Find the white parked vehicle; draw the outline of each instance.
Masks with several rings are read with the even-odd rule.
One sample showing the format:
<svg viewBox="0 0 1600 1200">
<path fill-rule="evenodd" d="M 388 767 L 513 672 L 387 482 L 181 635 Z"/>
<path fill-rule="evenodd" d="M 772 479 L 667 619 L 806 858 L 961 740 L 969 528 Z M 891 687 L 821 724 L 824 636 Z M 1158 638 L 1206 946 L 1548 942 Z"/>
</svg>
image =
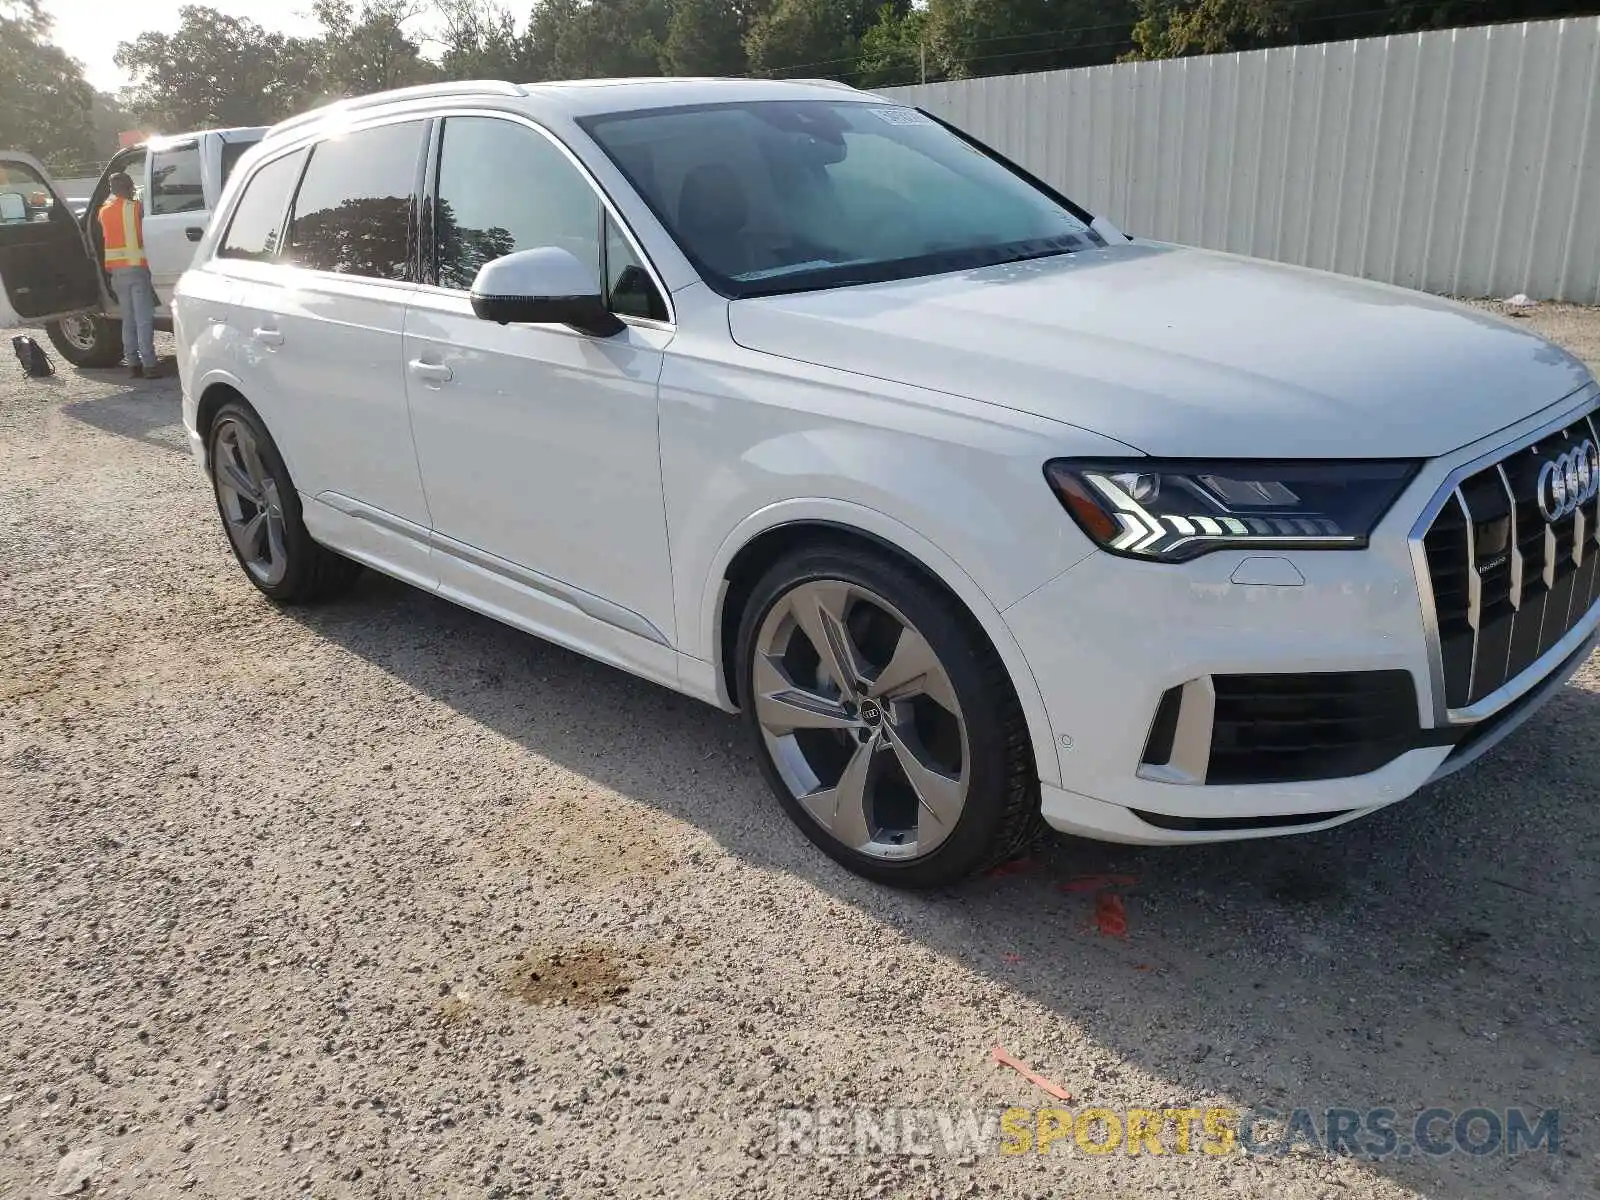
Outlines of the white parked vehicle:
<svg viewBox="0 0 1600 1200">
<path fill-rule="evenodd" d="M 447 84 L 342 103 L 276 127 L 236 175 L 175 302 L 185 423 L 240 563 L 261 592 L 283 603 L 316 600 L 349 584 L 361 563 L 725 709 L 740 709 L 778 800 L 811 839 L 848 867 L 891 884 L 940 885 L 1006 856 L 1038 827 L 1133 843 L 1199 842 L 1327 828 L 1399 800 L 1478 756 L 1548 697 L 1594 646 L 1600 590 L 1600 391 L 1579 361 L 1523 329 L 1445 300 L 1347 278 L 1129 238 L 974 141 L 920 111 L 844 87 L 788 82 L 656 80 L 553 85 Z"/>
<path fill-rule="evenodd" d="M 89 197 L 75 201 L 62 197 L 38 160 L 15 151 L 0 151 L 0 328 L 16 325 L 43 325 L 57 350 L 72 364 L 91 368 L 116 365 L 122 358 L 120 308 L 101 267 L 102 237 L 96 214 L 109 193 L 109 177 L 117 171 L 131 175 L 144 208 L 145 247 L 158 300 L 157 328 L 170 328 L 170 297 L 193 254 L 234 166 L 267 130 L 257 127 L 220 129 L 160 138 L 125 148 L 110 160 Z"/>
</svg>

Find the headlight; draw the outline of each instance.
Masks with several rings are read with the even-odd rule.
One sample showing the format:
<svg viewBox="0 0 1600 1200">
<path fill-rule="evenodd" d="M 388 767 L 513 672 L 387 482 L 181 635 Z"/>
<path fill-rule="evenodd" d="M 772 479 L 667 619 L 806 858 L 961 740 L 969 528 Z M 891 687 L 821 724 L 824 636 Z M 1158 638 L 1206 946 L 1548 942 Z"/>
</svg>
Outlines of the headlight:
<svg viewBox="0 0 1600 1200">
<path fill-rule="evenodd" d="M 1283 547 L 1345 549 L 1364 548 L 1371 532 L 1414 475 L 1419 464 L 1408 461 L 1293 463 L 1135 459 L 1090 461 L 1062 459 L 1046 463 L 1045 476 L 1068 512 L 1089 537 L 1109 552 L 1141 559 L 1177 563 L 1218 549 Z"/>
</svg>

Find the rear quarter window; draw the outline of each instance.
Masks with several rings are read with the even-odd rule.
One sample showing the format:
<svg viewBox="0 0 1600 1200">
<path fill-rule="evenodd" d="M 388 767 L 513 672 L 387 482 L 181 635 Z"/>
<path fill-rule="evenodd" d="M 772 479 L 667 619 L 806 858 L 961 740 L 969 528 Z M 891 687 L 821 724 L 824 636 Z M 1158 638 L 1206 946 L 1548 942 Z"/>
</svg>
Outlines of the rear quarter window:
<svg viewBox="0 0 1600 1200">
<path fill-rule="evenodd" d="M 306 158 L 306 151 L 300 150 L 265 164 L 248 179 L 217 252 L 219 258 L 269 262 L 277 257 L 281 246 L 281 233 L 290 201 Z"/>
<path fill-rule="evenodd" d="M 221 153 L 220 169 L 222 186 L 226 185 L 241 158 L 258 144 L 259 139 L 223 142 Z"/>
</svg>

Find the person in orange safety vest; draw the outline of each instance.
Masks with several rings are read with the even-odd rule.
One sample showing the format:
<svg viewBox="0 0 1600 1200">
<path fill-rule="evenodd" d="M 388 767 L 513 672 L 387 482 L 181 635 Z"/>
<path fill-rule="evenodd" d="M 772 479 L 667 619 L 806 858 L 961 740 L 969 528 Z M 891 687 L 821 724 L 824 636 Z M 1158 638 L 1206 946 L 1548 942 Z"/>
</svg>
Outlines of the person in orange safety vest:
<svg viewBox="0 0 1600 1200">
<path fill-rule="evenodd" d="M 161 375 L 153 341 L 153 327 L 156 298 L 143 238 L 142 206 L 134 196 L 134 183 L 129 175 L 117 171 L 109 180 L 111 193 L 97 213 L 103 237 L 103 261 L 121 308 L 124 354 L 131 376 L 136 378 L 155 377 Z"/>
</svg>

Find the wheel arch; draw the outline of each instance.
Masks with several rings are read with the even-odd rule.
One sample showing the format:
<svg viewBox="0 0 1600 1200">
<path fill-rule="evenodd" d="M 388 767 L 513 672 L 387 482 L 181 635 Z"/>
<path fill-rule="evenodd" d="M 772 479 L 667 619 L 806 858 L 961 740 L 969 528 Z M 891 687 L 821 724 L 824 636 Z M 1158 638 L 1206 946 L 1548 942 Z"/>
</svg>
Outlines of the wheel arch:
<svg viewBox="0 0 1600 1200">
<path fill-rule="evenodd" d="M 1043 782 L 1059 783 L 1059 759 L 1042 694 L 1028 664 L 998 609 L 973 579 L 955 561 L 922 536 L 881 513 L 836 501 L 822 502 L 835 511 L 799 513 L 794 505 L 780 505 L 754 517 L 727 539 L 717 556 L 708 588 L 701 642 L 713 655 L 718 704 L 736 711 L 737 634 L 744 610 L 758 581 L 779 558 L 802 547 L 833 542 L 867 547 L 912 570 L 959 605 L 1002 662 L 1025 717 L 1038 773 Z"/>
<path fill-rule="evenodd" d="M 236 381 L 229 376 L 212 380 L 200 391 L 196 406 L 195 429 L 199 436 L 209 459 L 210 433 L 217 413 L 224 404 L 236 400 L 248 405 L 249 401 L 239 389 Z"/>
</svg>

